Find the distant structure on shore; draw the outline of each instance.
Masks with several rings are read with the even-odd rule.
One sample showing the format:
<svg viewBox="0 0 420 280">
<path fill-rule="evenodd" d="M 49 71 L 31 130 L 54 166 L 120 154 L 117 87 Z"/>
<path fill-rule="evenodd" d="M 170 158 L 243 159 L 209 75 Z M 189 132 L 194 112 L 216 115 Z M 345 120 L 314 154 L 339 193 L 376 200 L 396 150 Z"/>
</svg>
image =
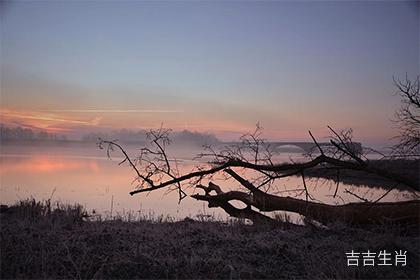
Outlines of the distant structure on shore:
<svg viewBox="0 0 420 280">
<path fill-rule="evenodd" d="M 97 142 L 99 138 L 113 140 L 118 139 L 121 143 L 132 144 L 139 144 L 143 145 L 147 143 L 146 130 L 137 130 L 121 129 L 108 132 L 93 132 L 83 135 L 81 139 L 75 140 L 68 139 L 65 135 L 50 133 L 41 130 L 35 131 L 29 128 L 15 127 L 9 127 L 0 123 L 0 141 L 9 142 L 90 142 Z M 179 144 L 184 145 L 240 145 L 242 142 L 236 141 L 224 142 L 218 139 L 215 135 L 208 133 L 193 132 L 188 130 L 174 131 L 171 136 L 171 139 L 175 145 Z M 273 150 L 284 149 L 294 149 L 298 148 L 307 153 L 316 150 L 316 145 L 312 142 L 286 141 L 268 141 L 268 143 Z M 358 153 L 362 153 L 362 143 L 355 142 L 351 144 L 355 147 L 352 149 Z M 317 143 L 322 147 L 332 147 L 332 144 L 328 142 Z"/>
<path fill-rule="evenodd" d="M 295 147 L 299 148 L 305 152 L 306 153 L 316 151 L 317 147 L 315 143 L 314 142 L 284 141 L 276 141 L 272 142 L 268 141 L 267 143 L 269 144 L 272 150 L 276 150 L 279 149 L 283 147 Z M 353 142 L 352 144 L 351 142 L 352 148 L 358 155 L 362 152 L 363 148 L 361 143 L 359 142 Z M 321 147 L 333 147 L 333 145 L 329 142 L 320 142 L 318 143 Z M 229 145 L 237 145 L 241 143 L 239 142 L 225 142 L 222 144 Z"/>
</svg>

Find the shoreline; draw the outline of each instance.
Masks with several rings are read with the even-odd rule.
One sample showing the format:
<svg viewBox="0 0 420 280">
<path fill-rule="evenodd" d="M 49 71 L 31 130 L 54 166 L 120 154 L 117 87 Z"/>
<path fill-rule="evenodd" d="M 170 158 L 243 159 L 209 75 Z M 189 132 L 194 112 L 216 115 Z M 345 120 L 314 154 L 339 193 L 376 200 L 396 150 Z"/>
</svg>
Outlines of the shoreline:
<svg viewBox="0 0 420 280">
<path fill-rule="evenodd" d="M 195 279 L 199 278 L 234 279 L 266 278 L 270 279 L 289 278 L 320 279 L 324 278 L 347 279 L 398 279 L 402 278 L 415 279 L 420 277 L 420 240 L 418 230 L 408 231 L 396 226 L 386 225 L 363 228 L 350 227 L 339 223 L 331 225 L 326 231 L 309 227 L 297 226 L 286 227 L 252 226 L 239 222 L 226 225 L 216 222 L 195 221 L 191 219 L 172 223 L 168 222 L 144 220 L 131 222 L 119 220 L 89 221 L 83 220 L 83 208 L 75 206 L 62 205 L 56 210 L 45 204 L 34 201 L 28 201 L 15 206 L 14 213 L 0 212 L 1 260 L 1 278 L 78 278 L 129 279 L 136 278 L 169 279 L 182 278 Z M 347 267 L 346 252 L 355 251 L 377 251 L 386 249 L 388 251 L 407 250 L 407 266 L 401 267 Z"/>
<path fill-rule="evenodd" d="M 348 184 L 358 186 L 365 186 L 375 188 L 380 188 L 387 189 L 394 188 L 400 190 L 409 190 L 405 185 L 396 185 L 393 181 L 385 179 L 381 177 L 364 173 L 364 172 L 352 170 L 340 170 L 339 179 L 340 177 L 340 183 Z M 399 175 L 415 179 L 418 183 L 416 191 L 420 191 L 420 159 L 388 159 L 386 160 L 371 160 L 372 167 L 385 169 Z M 315 177 L 337 181 L 337 171 L 320 167 L 305 171 L 305 175 L 315 178 Z"/>
</svg>

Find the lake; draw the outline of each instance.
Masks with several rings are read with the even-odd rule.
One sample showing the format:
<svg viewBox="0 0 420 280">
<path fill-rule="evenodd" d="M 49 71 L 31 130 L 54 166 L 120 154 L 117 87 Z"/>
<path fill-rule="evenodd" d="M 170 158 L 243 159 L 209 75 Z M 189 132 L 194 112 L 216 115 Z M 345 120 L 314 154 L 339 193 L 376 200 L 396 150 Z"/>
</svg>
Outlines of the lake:
<svg viewBox="0 0 420 280">
<path fill-rule="evenodd" d="M 208 209 L 207 203 L 196 201 L 188 196 L 178 205 L 178 193 L 165 190 L 159 190 L 148 194 L 144 193 L 130 196 L 129 192 L 135 188 L 131 183 L 134 177 L 134 172 L 126 165 L 119 166 L 118 163 L 122 158 L 116 151 L 111 159 L 107 158 L 105 151 L 98 148 L 95 143 L 70 143 L 62 145 L 55 144 L 47 146 L 43 144 L 21 145 L 10 144 L 1 144 L 0 161 L 0 203 L 5 204 L 10 204 L 19 200 L 32 197 L 41 200 L 50 198 L 54 201 L 59 201 L 65 203 L 78 203 L 105 216 L 113 216 L 130 214 L 154 217 L 162 215 L 180 219 L 188 216 L 193 217 L 197 215 L 212 215 L 222 218 L 227 217 L 223 211 L 214 208 Z M 385 191 L 379 188 L 362 187 L 340 184 L 338 196 L 334 198 L 335 182 L 330 180 L 317 180 L 313 179 L 307 181 L 308 188 L 315 199 L 332 204 L 340 204 L 359 200 L 353 196 L 343 192 L 346 188 L 369 199 L 373 200 L 381 196 Z M 199 148 L 178 147 L 169 152 L 180 161 L 180 172 L 189 172 L 197 163 L 192 158 L 200 152 Z M 298 177 L 289 177 L 278 181 L 276 194 L 288 196 L 305 197 L 301 192 L 288 192 L 287 189 L 297 189 L 302 188 L 302 179 Z M 383 201 L 405 200 L 412 198 L 408 192 L 395 190 L 386 196 Z M 227 181 L 220 177 L 216 177 L 214 181 L 226 190 L 233 189 L 239 184 L 232 181 Z M 297 160 L 302 160 L 302 154 L 298 152 L 292 153 L 288 152 L 280 155 L 278 160 L 285 161 L 292 159 Z M 130 144 L 127 148 L 130 155 L 135 155 L 140 148 Z M 198 191 L 188 190 L 189 195 Z"/>
</svg>

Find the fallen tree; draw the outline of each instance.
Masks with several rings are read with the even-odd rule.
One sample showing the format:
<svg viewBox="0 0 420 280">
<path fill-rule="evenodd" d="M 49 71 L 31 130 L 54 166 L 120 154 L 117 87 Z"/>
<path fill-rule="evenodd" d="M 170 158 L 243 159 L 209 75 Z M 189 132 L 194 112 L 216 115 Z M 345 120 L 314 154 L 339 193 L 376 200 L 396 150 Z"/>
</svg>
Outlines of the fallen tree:
<svg viewBox="0 0 420 280">
<path fill-rule="evenodd" d="M 338 133 L 329 127 L 332 133 L 330 141 L 331 147 L 320 147 L 310 131 L 309 133 L 318 150 L 307 155 L 307 161 L 301 162 L 275 163 L 275 154 L 268 143 L 261 138 L 261 130 L 258 125 L 254 133 L 244 135 L 240 144 L 226 147 L 216 150 L 212 147 L 206 147 L 205 151 L 199 155 L 197 159 L 207 159 L 207 164 L 198 167 L 186 174 L 180 174 L 178 167 L 178 160 L 168 157 L 166 149 L 170 142 L 169 129 L 151 130 L 147 135 L 150 141 L 150 146 L 142 148 L 139 157 L 132 159 L 118 142 L 114 141 L 100 140 L 99 144 L 100 148 L 106 148 L 109 157 L 111 151 L 116 148 L 124 155 L 124 159 L 119 164 L 128 163 L 136 174 L 134 182 L 137 188 L 129 193 L 133 195 L 165 188 L 179 192 L 179 202 L 187 196 L 187 189 L 201 190 L 205 193 L 195 193 L 190 196 L 198 200 L 208 202 L 209 207 L 220 207 L 232 217 L 250 219 L 254 224 L 263 223 L 277 223 L 277 221 L 267 215 L 266 212 L 279 211 L 288 211 L 297 213 L 303 216 L 305 220 L 314 220 L 325 224 L 338 220 L 350 224 L 361 225 L 386 222 L 420 224 L 420 200 L 416 199 L 410 201 L 396 202 L 379 202 L 395 187 L 402 185 L 411 190 L 414 195 L 418 197 L 419 184 L 415 179 L 406 177 L 398 173 L 378 168 L 370 164 L 367 157 L 354 148 L 351 130 Z M 345 190 L 364 201 L 359 203 L 351 203 L 340 205 L 331 205 L 313 201 L 306 185 L 305 172 L 315 168 L 322 170 L 335 171 L 337 175 L 334 198 L 340 185 L 340 170 L 354 170 L 381 177 L 395 182 L 395 186 L 389 189 L 375 201 L 369 201 L 347 190 Z M 305 195 L 306 199 L 279 196 L 270 193 L 270 189 L 274 188 L 277 180 L 292 176 L 301 176 L 303 184 L 302 191 Z M 217 174 L 223 174 L 228 179 L 232 179 L 239 183 L 243 189 L 224 192 L 221 187 L 212 182 L 212 177 Z M 246 204 L 244 208 L 235 207 L 231 202 L 236 200 Z M 252 173 L 251 179 L 245 178 Z"/>
<path fill-rule="evenodd" d="M 251 206 L 266 212 L 282 210 L 300 214 L 307 219 L 315 220 L 324 224 L 339 221 L 355 225 L 365 225 L 369 224 L 391 222 L 397 224 L 419 224 L 419 213 L 420 201 L 416 200 L 389 203 L 372 203 L 368 202 L 356 203 L 352 203 L 341 205 L 331 205 L 298 199 L 290 197 L 282 197 L 265 193 L 261 191 L 253 191 L 249 194 L 241 191 L 235 191 L 223 192 L 220 187 L 210 182 L 208 187 L 201 185 L 197 186 L 204 190 L 205 194 L 195 194 L 191 196 L 198 200 L 207 201 L 210 207 L 220 207 L 230 215 L 234 217 L 252 220 L 254 224 L 263 223 L 277 223 L 274 220 L 252 209 Z M 246 204 L 246 208 L 240 209 L 233 207 L 229 202 L 232 200 L 239 200 Z M 209 194 L 213 189 L 217 194 Z"/>
</svg>

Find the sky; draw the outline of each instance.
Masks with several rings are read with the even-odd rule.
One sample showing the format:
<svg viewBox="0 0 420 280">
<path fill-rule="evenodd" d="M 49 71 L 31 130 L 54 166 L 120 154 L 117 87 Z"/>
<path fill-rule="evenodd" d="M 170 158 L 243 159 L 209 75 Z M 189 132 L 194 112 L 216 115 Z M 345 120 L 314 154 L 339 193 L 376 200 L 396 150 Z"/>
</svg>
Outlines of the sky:
<svg viewBox="0 0 420 280">
<path fill-rule="evenodd" d="M 59 2 L 39 1 L 16 2 L 2 2 L 0 9 L 1 47 L 0 51 L 1 73 L 0 117 L 2 123 L 71 135 L 122 128 L 136 129 L 160 127 L 161 123 L 176 130 L 188 129 L 193 131 L 214 133 L 220 139 L 233 140 L 243 133 L 252 131 L 258 121 L 264 128 L 264 137 L 274 140 L 310 141 L 307 131 L 311 130 L 318 138 L 327 136 L 327 124 L 337 129 L 353 128 L 356 140 L 369 144 L 385 144 L 398 133 L 391 120 L 400 103 L 393 84 L 393 78 L 414 77 L 419 74 L 420 53 L 419 24 L 419 2 L 390 1 L 386 2 L 298 1 L 229 2 L 181 1 L 166 2 L 120 1 L 63 1 Z"/>
</svg>

